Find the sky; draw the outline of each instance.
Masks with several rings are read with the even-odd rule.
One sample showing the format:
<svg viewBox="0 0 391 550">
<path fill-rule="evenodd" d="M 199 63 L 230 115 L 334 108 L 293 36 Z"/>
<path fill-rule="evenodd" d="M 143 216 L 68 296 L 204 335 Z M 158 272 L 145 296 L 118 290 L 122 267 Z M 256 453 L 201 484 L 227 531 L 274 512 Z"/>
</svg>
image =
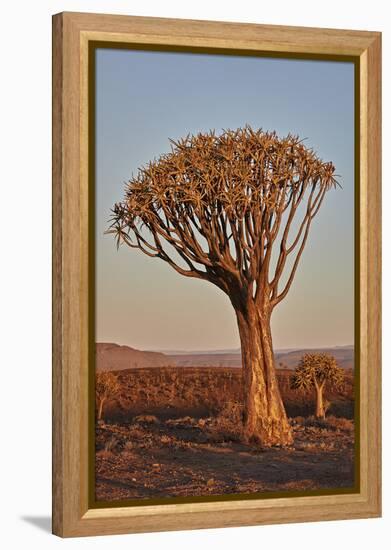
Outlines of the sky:
<svg viewBox="0 0 391 550">
<path fill-rule="evenodd" d="M 117 251 L 112 235 L 105 235 L 112 205 L 122 200 L 125 183 L 147 162 L 170 150 L 169 138 L 175 139 L 201 131 L 235 129 L 246 124 L 265 130 L 274 130 L 281 136 L 291 133 L 299 135 L 325 161 L 334 162 L 341 187 L 329 192 L 311 227 L 311 231 L 292 286 L 287 296 L 274 310 L 272 320 L 274 349 L 336 346 L 352 344 L 354 340 L 354 67 L 352 63 L 290 59 L 104 49 L 97 49 L 96 58 L 96 341 L 117 343 L 145 350 L 209 350 L 238 348 L 240 344 L 234 311 L 227 296 L 211 283 L 181 276 L 163 261 L 147 257 L 140 251 L 123 246 Z"/>
</svg>

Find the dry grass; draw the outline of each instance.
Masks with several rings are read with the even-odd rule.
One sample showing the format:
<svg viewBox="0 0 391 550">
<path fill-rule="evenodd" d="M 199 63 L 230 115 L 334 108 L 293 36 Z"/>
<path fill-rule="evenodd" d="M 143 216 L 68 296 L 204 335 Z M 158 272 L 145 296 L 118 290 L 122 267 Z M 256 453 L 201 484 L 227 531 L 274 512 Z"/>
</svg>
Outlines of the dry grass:
<svg viewBox="0 0 391 550">
<path fill-rule="evenodd" d="M 133 369 L 118 372 L 118 379 L 121 385 L 121 391 L 116 400 L 108 403 L 105 410 L 105 418 L 120 422 L 138 416 L 140 423 L 157 422 L 152 417 L 163 419 L 188 416 L 194 418 L 204 418 L 220 414 L 224 407 L 230 407 L 229 403 L 240 403 L 242 399 L 242 369 L 229 367 L 156 367 L 152 368 Z M 315 409 L 314 395 L 301 393 L 290 389 L 290 371 L 278 371 L 279 384 L 288 416 L 292 417 L 312 415 Z M 337 392 L 326 392 L 325 397 L 331 403 L 328 411 L 331 416 L 352 418 L 354 409 L 353 375 L 347 373 L 343 388 Z"/>
</svg>

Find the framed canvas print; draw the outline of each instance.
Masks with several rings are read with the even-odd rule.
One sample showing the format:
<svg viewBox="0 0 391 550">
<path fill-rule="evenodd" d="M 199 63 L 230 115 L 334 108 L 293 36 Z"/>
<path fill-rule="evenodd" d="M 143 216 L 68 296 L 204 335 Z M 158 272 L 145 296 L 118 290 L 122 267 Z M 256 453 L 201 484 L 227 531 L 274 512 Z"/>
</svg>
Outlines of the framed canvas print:
<svg viewBox="0 0 391 550">
<path fill-rule="evenodd" d="M 53 17 L 53 531 L 60 537 L 370 517 L 380 516 L 380 82 L 380 33 L 70 13 Z"/>
</svg>

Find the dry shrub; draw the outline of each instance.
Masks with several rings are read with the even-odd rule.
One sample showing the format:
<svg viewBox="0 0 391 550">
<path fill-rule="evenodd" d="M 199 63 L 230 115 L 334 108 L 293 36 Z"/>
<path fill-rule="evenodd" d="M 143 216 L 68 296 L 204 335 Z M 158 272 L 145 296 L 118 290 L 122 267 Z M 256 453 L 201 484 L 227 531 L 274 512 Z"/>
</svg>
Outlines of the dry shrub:
<svg viewBox="0 0 391 550">
<path fill-rule="evenodd" d="M 328 427 L 327 422 L 327 420 L 325 419 L 318 418 L 312 415 L 310 416 L 304 419 L 304 420 L 302 424 L 306 427 L 322 428 L 323 429 Z"/>
<path fill-rule="evenodd" d="M 243 406 L 240 402 L 236 401 L 227 401 L 220 410 L 218 414 L 218 418 L 224 419 L 233 423 L 242 424 L 243 420 Z"/>
<path fill-rule="evenodd" d="M 189 416 L 184 416 L 184 417 L 166 420 L 165 424 L 169 426 L 174 427 L 185 428 L 194 426 L 197 422 L 195 419 Z"/>
<path fill-rule="evenodd" d="M 111 453 L 115 451 L 118 445 L 118 440 L 113 436 L 105 442 L 104 449 L 107 452 Z"/>
<path fill-rule="evenodd" d="M 326 420 L 328 427 L 335 430 L 339 430 L 346 433 L 352 433 L 354 430 L 354 424 L 353 420 L 345 418 L 340 418 L 332 416 L 329 416 Z"/>
<path fill-rule="evenodd" d="M 132 441 L 128 440 L 123 444 L 122 454 L 125 459 L 131 459 L 135 457 L 134 449 L 134 445 Z"/>
<path fill-rule="evenodd" d="M 144 430 L 139 427 L 135 426 L 132 426 L 129 432 L 130 437 L 133 439 L 138 440 L 142 440 L 144 439 L 146 434 Z"/>
<path fill-rule="evenodd" d="M 126 441 L 123 447 L 123 450 L 127 452 L 130 451 L 132 451 L 134 447 L 134 445 L 132 441 L 128 440 L 129 441 Z"/>
<path fill-rule="evenodd" d="M 290 419 L 292 424 L 297 424 L 304 425 L 305 419 L 305 417 L 301 416 L 297 416 L 294 418 Z"/>
<path fill-rule="evenodd" d="M 139 415 L 134 418 L 134 422 L 142 424 L 159 424 L 159 421 L 157 417 L 153 415 L 149 415 L 145 414 L 146 415 Z"/>
<path fill-rule="evenodd" d="M 240 441 L 243 435 L 243 405 L 236 401 L 227 401 L 216 417 L 215 422 L 215 426 L 217 431 L 223 440 Z"/>
<path fill-rule="evenodd" d="M 317 418 L 313 415 L 306 418 L 300 417 L 295 418 L 296 423 L 302 425 L 306 427 L 311 427 L 330 430 L 335 431 L 339 430 L 346 433 L 352 433 L 354 430 L 354 423 L 352 420 L 345 418 L 340 418 L 333 416 L 329 416 L 324 419 Z"/>
</svg>

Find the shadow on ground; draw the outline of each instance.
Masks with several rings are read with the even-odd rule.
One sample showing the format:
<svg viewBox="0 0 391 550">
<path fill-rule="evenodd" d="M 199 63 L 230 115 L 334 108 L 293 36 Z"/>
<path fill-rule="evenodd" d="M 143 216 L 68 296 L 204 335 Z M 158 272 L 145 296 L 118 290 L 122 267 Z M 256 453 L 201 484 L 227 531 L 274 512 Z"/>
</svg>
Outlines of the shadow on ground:
<svg viewBox="0 0 391 550">
<path fill-rule="evenodd" d="M 47 516 L 22 516 L 21 519 L 26 522 L 29 523 L 40 530 L 51 534 L 52 530 L 52 524 L 51 517 Z"/>
</svg>

